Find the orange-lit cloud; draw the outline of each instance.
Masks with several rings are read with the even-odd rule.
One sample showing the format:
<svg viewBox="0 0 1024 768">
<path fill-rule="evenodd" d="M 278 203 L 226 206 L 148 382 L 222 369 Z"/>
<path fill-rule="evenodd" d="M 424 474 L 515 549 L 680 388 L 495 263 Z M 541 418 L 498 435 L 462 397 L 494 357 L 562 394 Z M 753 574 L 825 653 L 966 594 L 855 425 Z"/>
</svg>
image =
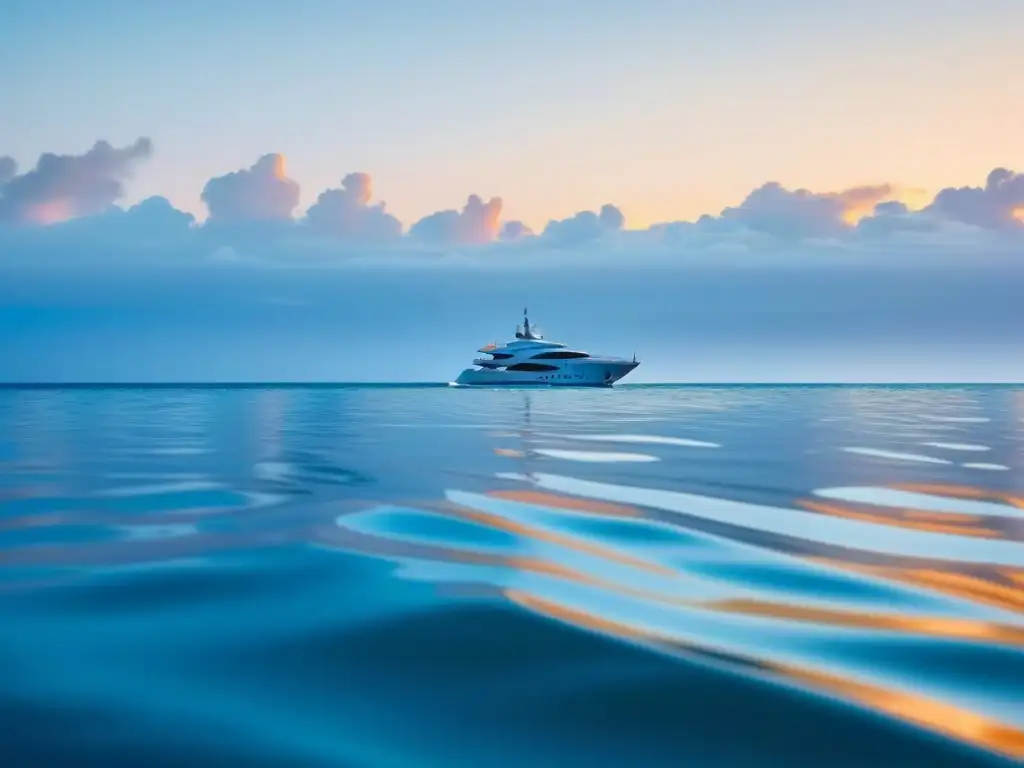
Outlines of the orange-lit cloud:
<svg viewBox="0 0 1024 768">
<path fill-rule="evenodd" d="M 40 156 L 35 167 L 19 175 L 13 158 L 0 156 L 0 221 L 34 225 L 48 225 L 78 217 L 89 216 L 104 212 L 124 195 L 124 183 L 133 171 L 137 163 L 152 154 L 152 142 L 144 137 L 127 147 L 117 148 L 104 141 L 99 141 L 81 155 L 61 155 L 46 153 Z"/>
<path fill-rule="evenodd" d="M 876 205 L 881 202 L 893 200 L 895 191 L 892 185 L 887 184 L 878 186 L 855 187 L 836 194 L 835 198 L 843 207 L 839 218 L 848 225 L 855 225 L 859 220 L 872 213 Z"/>
<path fill-rule="evenodd" d="M 927 209 L 936 215 L 961 223 L 994 230 L 1003 229 L 1007 227 L 1019 228 L 1020 222 L 1016 213 L 1024 207 L 1024 174 L 1014 172 L 1004 168 L 997 168 L 990 172 L 983 187 L 946 188 L 940 191 Z"/>
<path fill-rule="evenodd" d="M 201 196 L 209 211 L 211 222 L 240 222 L 290 220 L 299 202 L 300 192 L 299 184 L 287 176 L 285 157 L 280 154 L 265 154 L 250 168 L 212 178 L 206 183 Z"/>
<path fill-rule="evenodd" d="M 753 190 L 740 205 L 723 210 L 718 220 L 775 236 L 825 238 L 840 236 L 859 222 L 872 215 L 879 204 L 901 202 L 906 198 L 919 200 L 920 196 L 889 183 L 854 187 L 836 192 L 815 192 L 805 189 L 790 190 L 775 181 Z M 705 217 L 705 223 L 710 224 L 715 217 Z"/>
<path fill-rule="evenodd" d="M 74 209 L 67 199 L 58 198 L 26 207 L 23 211 L 22 218 L 23 222 L 38 225 L 45 226 L 70 220 L 75 217 Z"/>
<path fill-rule="evenodd" d="M 494 241 L 498 236 L 501 226 L 500 217 L 504 203 L 501 198 L 495 197 L 485 203 L 480 196 L 474 194 L 469 196 L 466 204 L 461 211 L 452 209 L 435 212 L 421 219 L 410 228 L 409 235 L 415 239 L 428 243 L 450 245 L 482 245 Z"/>
<path fill-rule="evenodd" d="M 837 193 L 836 197 L 843 205 L 842 221 L 849 226 L 854 226 L 863 219 L 874 214 L 877 204 L 885 202 L 893 202 L 902 203 L 910 211 L 919 210 L 925 207 L 931 199 L 926 190 L 902 187 L 888 184 L 872 187 L 858 187 Z"/>
</svg>

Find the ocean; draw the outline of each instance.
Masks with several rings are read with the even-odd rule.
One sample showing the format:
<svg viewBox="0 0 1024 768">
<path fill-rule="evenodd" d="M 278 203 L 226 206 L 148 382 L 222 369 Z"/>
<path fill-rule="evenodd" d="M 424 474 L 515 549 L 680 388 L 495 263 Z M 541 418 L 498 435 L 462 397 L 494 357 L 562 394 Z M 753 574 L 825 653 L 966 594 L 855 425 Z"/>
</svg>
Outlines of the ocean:
<svg viewBox="0 0 1024 768">
<path fill-rule="evenodd" d="M 233 387 L 6 387 L 0 395 L 0 766 L 473 766 L 999 766 L 1024 761 L 1024 387 L 692 386 L 624 385 L 609 389 L 462 389 L 443 386 L 266 386 Z"/>
</svg>

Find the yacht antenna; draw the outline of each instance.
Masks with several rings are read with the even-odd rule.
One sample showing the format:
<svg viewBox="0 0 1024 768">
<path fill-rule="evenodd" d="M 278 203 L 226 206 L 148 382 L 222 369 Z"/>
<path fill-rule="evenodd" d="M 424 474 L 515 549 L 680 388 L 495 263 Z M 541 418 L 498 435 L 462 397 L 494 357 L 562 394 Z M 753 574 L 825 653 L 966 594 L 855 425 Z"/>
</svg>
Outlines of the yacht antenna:
<svg viewBox="0 0 1024 768">
<path fill-rule="evenodd" d="M 528 339 L 532 337 L 530 326 L 528 318 L 528 309 L 524 306 L 524 336 Z"/>
</svg>

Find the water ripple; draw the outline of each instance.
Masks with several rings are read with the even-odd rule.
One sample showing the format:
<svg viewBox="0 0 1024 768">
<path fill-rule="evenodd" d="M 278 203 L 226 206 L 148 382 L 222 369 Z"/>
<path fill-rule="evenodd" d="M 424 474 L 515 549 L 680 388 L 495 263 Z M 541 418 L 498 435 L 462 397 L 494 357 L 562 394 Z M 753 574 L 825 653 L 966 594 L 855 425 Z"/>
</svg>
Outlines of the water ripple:
<svg viewBox="0 0 1024 768">
<path fill-rule="evenodd" d="M 864 447 L 846 447 L 842 449 L 849 453 L 891 460 L 916 462 L 936 464 L 950 464 L 951 462 L 945 459 L 924 455 L 900 452 Z"/>
<path fill-rule="evenodd" d="M 592 391 L 471 391 L 443 387 L 160 391 L 0 392 L 0 682 L 0 756 L 6 765 L 61 764 L 69 753 L 88 764 L 449 765 L 1011 765 L 1024 760 L 1024 513 L 1022 392 L 1006 389 L 640 387 Z M 964 453 L 984 453 L 989 462 L 957 462 Z"/>
<path fill-rule="evenodd" d="M 619 462 L 652 462 L 659 461 L 658 457 L 647 454 L 616 452 L 592 452 L 560 449 L 534 448 L 533 452 L 539 455 L 557 459 L 580 462 L 600 463 Z"/>
</svg>

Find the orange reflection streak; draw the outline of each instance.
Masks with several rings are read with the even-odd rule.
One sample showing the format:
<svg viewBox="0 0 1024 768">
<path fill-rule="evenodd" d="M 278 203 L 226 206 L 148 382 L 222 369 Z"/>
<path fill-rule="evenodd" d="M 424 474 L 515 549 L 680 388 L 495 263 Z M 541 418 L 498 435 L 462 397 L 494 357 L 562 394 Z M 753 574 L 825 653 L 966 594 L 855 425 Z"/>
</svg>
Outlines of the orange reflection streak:
<svg viewBox="0 0 1024 768">
<path fill-rule="evenodd" d="M 960 573 L 923 569 L 921 570 L 907 570 L 906 575 L 907 579 L 920 585 L 929 586 L 985 602 L 992 602 L 1024 612 L 1024 592 L 1016 587 L 997 584 L 978 577 Z"/>
<path fill-rule="evenodd" d="M 724 612 L 763 617 L 803 621 L 861 629 L 876 629 L 920 634 L 938 637 L 979 640 L 1017 646 L 1024 646 L 1024 628 L 984 621 L 943 617 L 924 617 L 874 613 L 863 614 L 834 609 L 774 603 L 749 599 L 727 599 L 705 603 L 701 607 Z"/>
<path fill-rule="evenodd" d="M 968 517 L 968 521 L 974 525 L 963 524 L 955 518 L 947 522 L 928 522 L 923 520 L 857 511 L 838 505 L 806 500 L 798 500 L 799 505 L 809 510 L 826 515 L 875 523 L 890 526 L 927 532 L 944 533 L 983 538 L 1003 538 L 1003 533 L 982 527 L 982 518 L 975 516 L 956 516 L 960 518 Z M 942 519 L 941 515 L 929 513 L 918 513 L 934 518 Z"/>
<path fill-rule="evenodd" d="M 896 691 L 818 671 L 756 659 L 748 659 L 758 666 L 791 682 L 805 684 L 921 727 L 1015 758 L 1024 757 L 1024 731 L 991 718 L 956 706 L 904 691 Z M 504 592 L 510 602 L 541 615 L 586 629 L 636 640 L 672 643 L 670 638 L 599 617 L 577 609 L 572 609 L 524 591 L 509 589 Z M 673 643 L 681 648 L 698 645 Z"/>
<path fill-rule="evenodd" d="M 964 498 L 985 499 L 991 496 L 990 492 L 976 487 L 945 484 L 896 483 L 890 486 L 897 489 L 916 493 L 942 495 Z"/>
<path fill-rule="evenodd" d="M 608 586 L 599 580 L 582 573 L 561 565 L 537 558 L 529 557 L 519 557 L 497 556 L 494 560 L 496 564 L 528 572 L 554 576 L 590 586 L 604 587 Z"/>
<path fill-rule="evenodd" d="M 595 515 L 615 517 L 638 518 L 645 517 L 638 509 L 628 506 L 605 502 L 592 501 L 573 497 L 569 497 L 538 491 L 496 491 L 486 494 L 502 499 L 540 506 L 584 512 Z"/>
<path fill-rule="evenodd" d="M 898 511 L 908 518 L 916 520 L 922 520 L 941 523 L 943 522 L 976 524 L 982 522 L 982 518 L 978 516 L 964 513 L 932 512 L 913 509 L 899 509 Z"/>
<path fill-rule="evenodd" d="M 868 565 L 844 562 L 828 558 L 807 558 L 824 565 L 935 590 L 958 598 L 970 600 L 1005 609 L 1024 612 L 1024 590 L 1012 584 L 1001 584 L 992 579 L 970 574 L 924 568 L 912 569 L 893 566 Z M 1024 585 L 1024 572 L 1008 572 L 1004 570 L 1001 575 Z M 1001 572 L 995 571 L 992 577 L 997 577 Z"/>
<path fill-rule="evenodd" d="M 531 527 L 509 519 L 452 504 L 451 510 L 457 515 L 478 523 L 533 539 L 552 543 L 589 554 L 615 562 L 662 575 L 673 576 L 679 575 L 676 571 L 645 560 L 632 557 L 602 546 L 582 541 L 575 537 L 555 533 Z"/>
<path fill-rule="evenodd" d="M 968 570 L 954 570 L 951 563 L 949 568 L 924 566 L 914 568 L 903 565 L 866 565 L 829 558 L 811 557 L 807 559 L 832 567 L 856 572 L 932 590 L 958 598 L 1024 613 L 1024 569 L 972 567 Z M 984 517 L 955 513 L 938 513 L 912 509 L 894 508 L 887 514 L 870 513 L 840 505 L 800 499 L 800 505 L 819 513 L 851 518 L 897 527 L 986 538 L 1019 539 L 1019 535 L 1013 525 L 1017 520 L 1013 515 Z M 1024 498 L 1010 493 L 960 485 L 908 483 L 890 486 L 903 491 L 956 498 L 1003 503 L 1017 509 L 1024 509 Z M 1006 526 L 1006 530 L 994 530 L 987 526 L 1001 523 Z"/>
<path fill-rule="evenodd" d="M 590 576 L 578 571 L 559 567 L 561 576 L 630 597 L 679 608 L 741 614 L 753 617 L 795 620 L 858 629 L 874 629 L 954 639 L 983 639 L 989 642 L 1024 647 L 1024 628 L 993 622 L 942 617 L 908 616 L 880 613 L 866 614 L 820 607 L 799 606 L 752 599 L 713 600 L 705 601 L 680 599 L 664 593 L 640 589 Z M 524 536 L 548 541 L 636 567 L 676 576 L 681 574 L 641 560 L 637 560 L 605 548 L 583 542 L 576 537 L 553 534 L 499 517 L 458 507 L 455 513 L 480 524 L 489 525 Z M 586 509 L 589 501 L 555 497 L 556 501 L 572 503 L 572 508 Z M 551 494 L 524 492 L 527 498 L 546 497 Z M 536 561 L 531 561 L 533 571 L 537 571 Z"/>
<path fill-rule="evenodd" d="M 893 484 L 892 488 L 905 491 L 926 494 L 951 496 L 957 498 L 963 498 L 1003 502 L 1019 509 L 1024 509 L 1024 498 L 1016 495 L 969 486 L 938 484 Z"/>
<path fill-rule="evenodd" d="M 860 704 L 948 736 L 1016 758 L 1024 757 L 1024 731 L 991 718 L 956 706 L 904 691 L 896 691 L 816 671 L 785 665 L 766 663 L 768 667 L 792 680 L 809 684 L 852 700 Z"/>
</svg>

